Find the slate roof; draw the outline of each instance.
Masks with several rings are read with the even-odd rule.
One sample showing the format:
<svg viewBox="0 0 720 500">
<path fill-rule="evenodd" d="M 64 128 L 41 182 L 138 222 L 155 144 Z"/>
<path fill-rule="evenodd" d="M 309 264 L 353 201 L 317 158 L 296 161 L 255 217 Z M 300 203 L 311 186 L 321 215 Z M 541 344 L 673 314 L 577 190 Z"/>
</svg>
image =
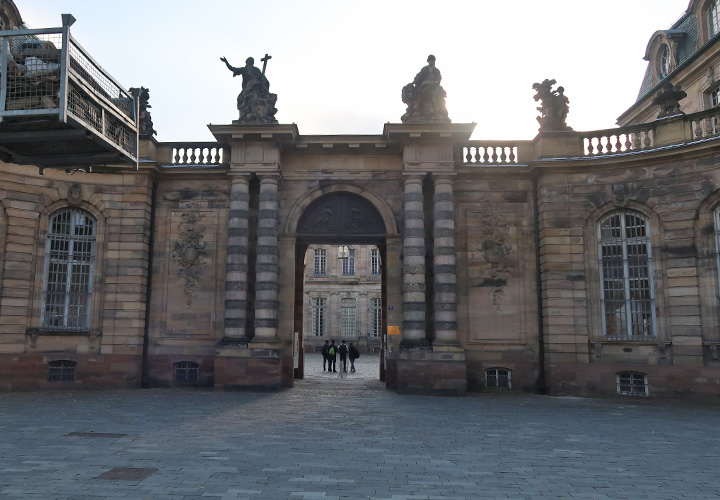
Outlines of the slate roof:
<svg viewBox="0 0 720 500">
<path fill-rule="evenodd" d="M 697 51 L 698 29 L 695 14 L 685 14 L 671 26 L 670 30 L 680 31 L 687 34 L 679 43 L 677 57 L 677 67 L 681 66 L 687 60 Z M 652 65 L 649 61 L 640 89 L 636 102 L 640 100 L 648 94 L 652 89 Z"/>
</svg>

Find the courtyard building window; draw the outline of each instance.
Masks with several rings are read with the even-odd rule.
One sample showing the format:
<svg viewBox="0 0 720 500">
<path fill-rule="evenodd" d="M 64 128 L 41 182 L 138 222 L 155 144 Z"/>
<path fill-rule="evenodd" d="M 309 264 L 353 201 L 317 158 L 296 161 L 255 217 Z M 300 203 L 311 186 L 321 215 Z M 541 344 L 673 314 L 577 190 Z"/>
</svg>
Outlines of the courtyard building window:
<svg viewBox="0 0 720 500">
<path fill-rule="evenodd" d="M 311 330 L 312 336 L 326 336 L 326 298 L 312 298 L 312 315 L 311 322 L 312 320 Z"/>
<path fill-rule="evenodd" d="M 718 275 L 718 285 L 720 288 L 720 205 L 714 210 L 714 224 L 715 244 L 716 266 L 717 271 Z"/>
<path fill-rule="evenodd" d="M 325 249 L 314 249 L 314 267 L 313 274 L 316 276 L 323 276 L 327 274 L 327 258 Z"/>
<path fill-rule="evenodd" d="M 621 395 L 647 396 L 649 394 L 647 377 L 644 373 L 628 372 L 622 372 L 617 374 L 617 393 Z"/>
<path fill-rule="evenodd" d="M 370 304 L 370 337 L 380 337 L 382 329 L 382 317 L 381 298 L 372 298 Z"/>
<path fill-rule="evenodd" d="M 355 337 L 356 333 L 356 300 L 352 298 L 343 298 L 341 301 L 341 333 L 342 337 Z"/>
<path fill-rule="evenodd" d="M 187 361 L 182 361 L 174 364 L 174 378 L 176 383 L 193 383 L 198 381 L 199 371 L 199 367 L 198 363 Z"/>
<path fill-rule="evenodd" d="M 709 32 L 711 37 L 720 31 L 720 0 L 714 0 L 710 2 L 710 6 L 708 10 L 708 20 Z"/>
<path fill-rule="evenodd" d="M 719 87 L 717 88 L 716 88 L 710 92 L 710 103 L 711 107 L 715 107 L 719 105 L 720 103 L 720 87 Z"/>
<path fill-rule="evenodd" d="M 380 275 L 380 258 L 378 249 L 375 247 L 371 249 L 371 275 L 375 276 Z"/>
<path fill-rule="evenodd" d="M 511 370 L 504 368 L 491 368 L 486 370 L 486 387 L 490 389 L 511 389 Z"/>
<path fill-rule="evenodd" d="M 46 246 L 42 313 L 41 323 L 44 328 L 59 330 L 87 330 L 89 326 L 93 276 L 95 260 L 96 220 L 89 213 L 76 208 L 67 208 L 54 213 L 50 218 Z"/>
<path fill-rule="evenodd" d="M 57 361 L 52 361 L 48 363 L 49 370 L 48 371 L 48 381 L 53 382 L 71 382 L 75 380 L 76 362 L 67 360 L 59 360 Z"/>
<path fill-rule="evenodd" d="M 598 228 L 598 250 L 601 290 L 602 328 L 604 337 L 613 340 L 640 340 L 656 337 L 656 324 L 654 286 L 652 275 L 652 258 L 649 234 L 649 223 L 640 213 L 624 211 L 612 213 L 599 221 Z"/>
<path fill-rule="evenodd" d="M 349 249 L 348 257 L 342 258 L 342 276 L 355 276 L 355 249 Z"/>
</svg>

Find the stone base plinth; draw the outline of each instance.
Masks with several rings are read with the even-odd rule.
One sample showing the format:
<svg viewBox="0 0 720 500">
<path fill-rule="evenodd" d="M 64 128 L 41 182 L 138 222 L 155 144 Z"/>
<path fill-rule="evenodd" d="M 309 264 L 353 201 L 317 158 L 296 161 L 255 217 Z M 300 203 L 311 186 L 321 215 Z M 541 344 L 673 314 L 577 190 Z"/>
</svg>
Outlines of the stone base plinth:
<svg viewBox="0 0 720 500">
<path fill-rule="evenodd" d="M 398 393 L 405 394 L 447 396 L 465 396 L 467 392 L 467 377 L 465 357 L 464 352 L 437 352 L 417 349 L 419 350 L 401 350 L 396 361 L 395 386 Z"/>
<path fill-rule="evenodd" d="M 232 344 L 222 344 L 218 346 L 214 369 L 215 378 L 214 383 L 214 389 L 221 391 L 278 391 L 281 386 L 281 362 L 279 350 L 263 345 L 256 349 L 252 345 Z"/>
</svg>

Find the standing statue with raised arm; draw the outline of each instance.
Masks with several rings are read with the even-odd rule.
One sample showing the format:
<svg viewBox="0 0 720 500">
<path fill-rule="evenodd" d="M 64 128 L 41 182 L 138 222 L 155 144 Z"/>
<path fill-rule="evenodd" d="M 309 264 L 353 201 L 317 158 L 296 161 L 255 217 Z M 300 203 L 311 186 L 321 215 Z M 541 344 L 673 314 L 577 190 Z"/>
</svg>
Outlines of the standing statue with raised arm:
<svg viewBox="0 0 720 500">
<path fill-rule="evenodd" d="M 265 66 L 271 56 L 266 55 L 262 60 L 265 64 L 262 71 L 253 65 L 255 60 L 251 57 L 247 58 L 245 66 L 240 68 L 233 67 L 224 56 L 220 58 L 233 73 L 233 76 L 242 75 L 242 89 L 237 99 L 237 108 L 239 112 L 239 119 L 232 122 L 236 124 L 269 124 L 278 123 L 274 116 L 277 111 L 275 107 L 277 95 L 269 92 L 269 82 L 264 74 Z"/>
<path fill-rule="evenodd" d="M 436 56 L 430 55 L 427 60 L 428 65 L 421 69 L 415 77 L 412 83 L 407 84 L 402 90 L 402 100 L 407 106 L 406 112 L 400 120 L 404 123 L 450 123 L 445 103 L 446 93 L 440 83 L 442 78 L 440 71 L 435 65 Z"/>
<path fill-rule="evenodd" d="M 564 88 L 561 86 L 554 90 L 551 88 L 556 84 L 556 80 L 552 79 L 546 79 L 539 83 L 534 83 L 532 87 L 536 92 L 534 99 L 536 102 L 540 101 L 542 105 L 536 108 L 542 115 L 536 118 L 540 126 L 539 132 L 558 131 L 570 131 L 573 129 L 566 124 L 566 120 L 569 109 L 569 99 L 564 94 Z"/>
</svg>

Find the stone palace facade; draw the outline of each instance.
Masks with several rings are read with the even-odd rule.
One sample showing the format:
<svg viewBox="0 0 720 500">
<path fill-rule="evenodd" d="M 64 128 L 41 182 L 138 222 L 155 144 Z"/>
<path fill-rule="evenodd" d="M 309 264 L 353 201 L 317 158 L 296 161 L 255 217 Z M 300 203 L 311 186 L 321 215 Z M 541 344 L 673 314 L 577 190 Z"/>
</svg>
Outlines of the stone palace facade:
<svg viewBox="0 0 720 500">
<path fill-rule="evenodd" d="M 12 0 L 1 0 L 2 29 L 21 28 L 2 34 L 3 87 L 0 107 L 0 389 L 214 386 L 218 390 L 274 390 L 291 387 L 303 374 L 302 351 L 317 346 L 313 315 L 315 252 L 324 248 L 328 265 L 338 266 L 337 247 L 363 248 L 370 268 L 373 248 L 381 265 L 368 278 L 372 287 L 356 317 L 373 310 L 380 325 L 362 327 L 363 348 L 381 350 L 381 380 L 400 393 L 462 395 L 469 391 L 514 390 L 566 395 L 674 395 L 708 397 L 720 395 L 720 107 L 720 8 L 718 0 L 695 1 L 671 28 L 654 34 L 647 49 L 648 71 L 637 101 L 620 118 L 618 128 L 580 133 L 566 126 L 567 100 L 555 81 L 538 82 L 536 99 L 542 101 L 541 132 L 532 140 L 500 141 L 469 140 L 475 125 L 451 123 L 443 111 L 444 96 L 434 58 L 402 92 L 409 109 L 400 122 L 387 124 L 375 135 L 303 136 L 296 125 L 274 122 L 274 96 L 250 59 L 243 68 L 228 67 L 248 83 L 238 98 L 239 121 L 210 127 L 216 142 L 160 143 L 153 138 L 145 88 L 126 91 L 109 76 L 85 69 L 92 64 L 69 36 L 70 17 L 52 34 L 26 30 Z M 343 292 L 337 284 L 333 312 L 341 315 Z M 40 125 L 35 117 L 53 117 Z"/>
</svg>

